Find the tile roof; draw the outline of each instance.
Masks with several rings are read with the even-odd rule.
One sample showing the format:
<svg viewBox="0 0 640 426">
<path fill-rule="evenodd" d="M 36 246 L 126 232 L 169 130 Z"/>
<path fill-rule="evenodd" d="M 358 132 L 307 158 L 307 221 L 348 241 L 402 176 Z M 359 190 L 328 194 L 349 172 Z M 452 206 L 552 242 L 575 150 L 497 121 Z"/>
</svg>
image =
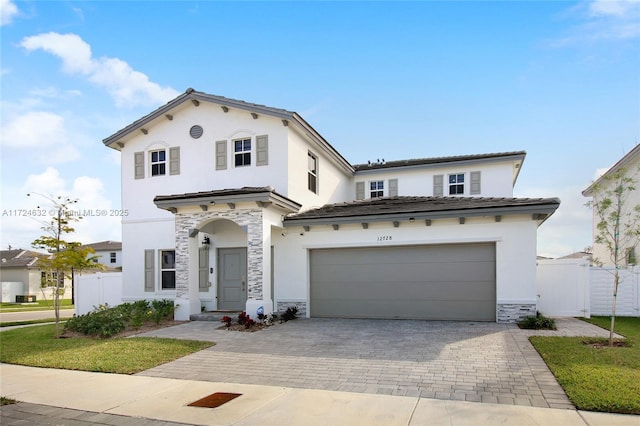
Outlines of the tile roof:
<svg viewBox="0 0 640 426">
<path fill-rule="evenodd" d="M 380 169 L 425 165 L 441 164 L 455 162 L 460 162 L 500 158 L 518 156 L 524 157 L 526 155 L 526 151 L 515 151 L 513 152 L 490 153 L 484 154 L 466 155 L 439 157 L 426 158 L 402 160 L 390 161 L 380 161 L 363 164 L 354 165 L 355 172 L 362 171 Z"/>
<path fill-rule="evenodd" d="M 88 244 L 83 245 L 83 247 L 89 247 L 96 251 L 113 251 L 122 250 L 122 243 L 117 241 L 112 241 L 109 240 Z"/>
<path fill-rule="evenodd" d="M 6 268 L 10 267 L 15 268 L 22 268 L 34 266 L 39 258 L 48 256 L 45 254 L 28 250 L 16 249 L 12 250 L 4 250 L 0 251 L 0 268 Z"/>
<path fill-rule="evenodd" d="M 537 211 L 552 214 L 560 204 L 560 200 L 556 198 L 493 198 L 471 197 L 415 197 L 402 196 L 362 200 L 350 202 L 326 205 L 322 207 L 295 214 L 289 214 L 284 221 L 293 224 L 297 222 L 332 219 L 336 220 L 354 218 L 365 220 L 367 217 L 416 215 L 422 217 L 451 217 L 459 215 L 480 215 L 484 212 L 489 215 L 496 215 L 502 212 L 507 213 Z"/>
<path fill-rule="evenodd" d="M 202 198 L 238 195 L 247 195 L 268 192 L 275 192 L 272 187 L 243 187 L 241 188 L 236 188 L 217 190 L 198 192 L 169 195 L 162 195 L 154 197 L 154 201 L 176 200 Z"/>
</svg>

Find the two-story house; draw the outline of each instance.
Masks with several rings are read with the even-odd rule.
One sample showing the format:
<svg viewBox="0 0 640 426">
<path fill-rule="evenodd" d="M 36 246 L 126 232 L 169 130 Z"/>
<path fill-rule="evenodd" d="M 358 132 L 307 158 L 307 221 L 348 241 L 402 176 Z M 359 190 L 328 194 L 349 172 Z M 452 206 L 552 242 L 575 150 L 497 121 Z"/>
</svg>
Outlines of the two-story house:
<svg viewBox="0 0 640 426">
<path fill-rule="evenodd" d="M 496 321 L 511 321 L 536 312 L 536 243 L 538 226 L 557 209 L 560 200 L 513 198 L 513 188 L 526 155 L 523 151 L 352 165 L 297 113 L 190 90 L 104 140 L 106 146 L 121 151 L 122 177 L 122 207 L 128 214 L 123 219 L 123 300 L 170 298 L 176 303 L 175 319 L 186 320 L 204 308 L 208 310 L 246 310 L 252 317 L 260 306 L 267 313 L 295 304 L 303 315 L 314 317 L 405 318 Z"/>
<path fill-rule="evenodd" d="M 625 155 L 586 189 L 582 192 L 583 196 L 592 198 L 592 202 L 600 202 L 601 198 L 619 183 L 612 177 L 621 171 L 625 177 L 633 180 L 636 187 L 640 176 L 640 145 L 637 145 Z M 595 209 L 592 209 L 593 250 L 591 255 L 595 261 L 606 266 L 614 266 L 612 254 L 604 243 L 598 242 L 597 238 L 599 234 L 598 224 L 601 220 Z M 620 216 L 623 228 L 621 234 L 626 233 L 625 224 L 628 223 L 627 217 L 633 214 L 634 207 L 640 204 L 640 191 L 636 188 L 629 192 L 622 195 L 627 198 Z M 638 263 L 637 241 L 623 238 L 624 242 L 632 244 L 619 248 L 620 262 L 630 266 Z"/>
<path fill-rule="evenodd" d="M 95 252 L 90 256 L 93 257 L 95 262 L 103 265 L 110 270 L 116 269 L 117 270 L 121 269 L 122 265 L 122 242 L 108 240 L 84 245 L 83 247 L 91 248 Z"/>
</svg>

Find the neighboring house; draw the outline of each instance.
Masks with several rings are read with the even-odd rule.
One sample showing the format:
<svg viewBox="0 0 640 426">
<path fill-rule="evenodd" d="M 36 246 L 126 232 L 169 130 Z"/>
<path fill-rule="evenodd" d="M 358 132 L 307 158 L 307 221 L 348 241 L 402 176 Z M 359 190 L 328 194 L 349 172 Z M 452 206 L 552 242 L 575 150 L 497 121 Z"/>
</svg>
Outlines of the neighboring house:
<svg viewBox="0 0 640 426">
<path fill-rule="evenodd" d="M 20 249 L 0 250 L 0 280 L 3 284 L 3 294 L 5 291 L 5 287 L 13 287 L 17 289 L 10 293 L 20 296 L 35 296 L 38 301 L 44 297 L 49 298 L 53 295 L 50 289 L 45 289 L 43 294 L 42 285 L 44 281 L 52 281 L 56 277 L 49 272 L 41 270 L 38 264 L 39 259 L 47 256 L 46 254 Z M 71 298 L 70 284 L 69 280 L 65 279 L 65 291 L 63 298 Z M 5 283 L 20 283 L 23 285 L 17 285 L 20 289 L 16 288 L 16 284 L 10 286 Z M 15 302 L 15 300 L 7 300 L 7 302 Z"/>
<path fill-rule="evenodd" d="M 593 198 L 596 189 L 602 191 L 608 189 L 607 185 L 612 185 L 613 182 L 608 183 L 607 178 L 620 170 L 624 170 L 626 176 L 630 177 L 636 180 L 636 187 L 638 186 L 640 177 L 640 145 L 636 145 L 633 149 L 622 158 L 586 189 L 582 192 L 583 196 Z M 610 253 L 604 245 L 596 243 L 596 238 L 598 234 L 597 225 L 600 219 L 593 209 L 593 259 L 601 263 L 605 266 L 613 266 L 614 263 Z M 621 217 L 632 211 L 635 206 L 640 205 L 640 190 L 636 188 L 628 194 Z M 623 259 L 627 265 L 633 265 L 637 264 L 638 256 L 637 246 L 631 247 L 621 247 L 621 253 L 624 257 Z"/>
<path fill-rule="evenodd" d="M 316 317 L 407 318 L 509 322 L 536 313 L 536 247 L 538 226 L 559 207 L 559 199 L 513 198 L 513 189 L 526 154 L 522 151 L 352 165 L 297 113 L 190 90 L 103 140 L 106 146 L 121 151 L 122 177 L 122 209 L 129 211 L 122 223 L 123 247 L 123 301 L 170 298 L 176 302 L 175 319 L 186 320 L 202 310 L 246 310 L 252 317 L 260 306 L 266 314 L 295 304 L 303 315 Z"/>
<path fill-rule="evenodd" d="M 96 251 L 91 256 L 96 258 L 96 263 L 99 263 L 105 266 L 110 270 L 116 269 L 120 270 L 122 267 L 122 243 L 120 242 L 107 240 L 109 241 L 104 241 L 85 245 L 82 247 L 88 247 Z"/>
</svg>

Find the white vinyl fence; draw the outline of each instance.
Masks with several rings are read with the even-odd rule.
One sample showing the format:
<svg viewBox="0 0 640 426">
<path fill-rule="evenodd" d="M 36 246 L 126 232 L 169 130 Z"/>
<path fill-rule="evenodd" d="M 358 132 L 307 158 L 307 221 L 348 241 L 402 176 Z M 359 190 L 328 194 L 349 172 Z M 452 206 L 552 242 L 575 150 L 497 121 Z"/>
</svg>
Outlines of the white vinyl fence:
<svg viewBox="0 0 640 426">
<path fill-rule="evenodd" d="M 611 314 L 613 287 L 613 274 L 615 269 L 611 267 L 595 267 L 589 265 L 588 259 L 564 259 L 538 260 L 537 273 L 538 310 L 546 316 L 572 316 L 589 317 L 593 315 L 601 315 L 606 316 Z M 640 268 L 620 269 L 620 283 L 618 291 L 616 314 L 620 316 L 640 316 L 640 299 L 639 282 Z"/>
<path fill-rule="evenodd" d="M 122 303 L 122 273 L 98 273 L 76 277 L 75 288 L 75 315 L 82 315 L 94 310 L 95 307 L 106 304 L 113 307 Z"/>
</svg>

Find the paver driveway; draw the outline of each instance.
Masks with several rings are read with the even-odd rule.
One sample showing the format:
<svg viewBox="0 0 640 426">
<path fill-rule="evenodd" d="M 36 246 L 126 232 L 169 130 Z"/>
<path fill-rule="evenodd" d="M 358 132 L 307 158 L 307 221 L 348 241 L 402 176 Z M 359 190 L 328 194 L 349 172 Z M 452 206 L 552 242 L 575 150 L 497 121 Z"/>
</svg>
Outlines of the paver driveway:
<svg viewBox="0 0 640 426">
<path fill-rule="evenodd" d="M 204 321 L 192 322 L 144 334 L 150 336 L 185 338 L 216 341 L 213 347 L 140 373 L 142 375 L 185 379 L 398 395 L 559 408 L 573 408 L 567 397 L 527 338 L 527 333 L 513 325 L 490 323 L 393 320 L 313 319 L 299 319 L 253 333 L 218 330 L 219 323 Z"/>
</svg>

